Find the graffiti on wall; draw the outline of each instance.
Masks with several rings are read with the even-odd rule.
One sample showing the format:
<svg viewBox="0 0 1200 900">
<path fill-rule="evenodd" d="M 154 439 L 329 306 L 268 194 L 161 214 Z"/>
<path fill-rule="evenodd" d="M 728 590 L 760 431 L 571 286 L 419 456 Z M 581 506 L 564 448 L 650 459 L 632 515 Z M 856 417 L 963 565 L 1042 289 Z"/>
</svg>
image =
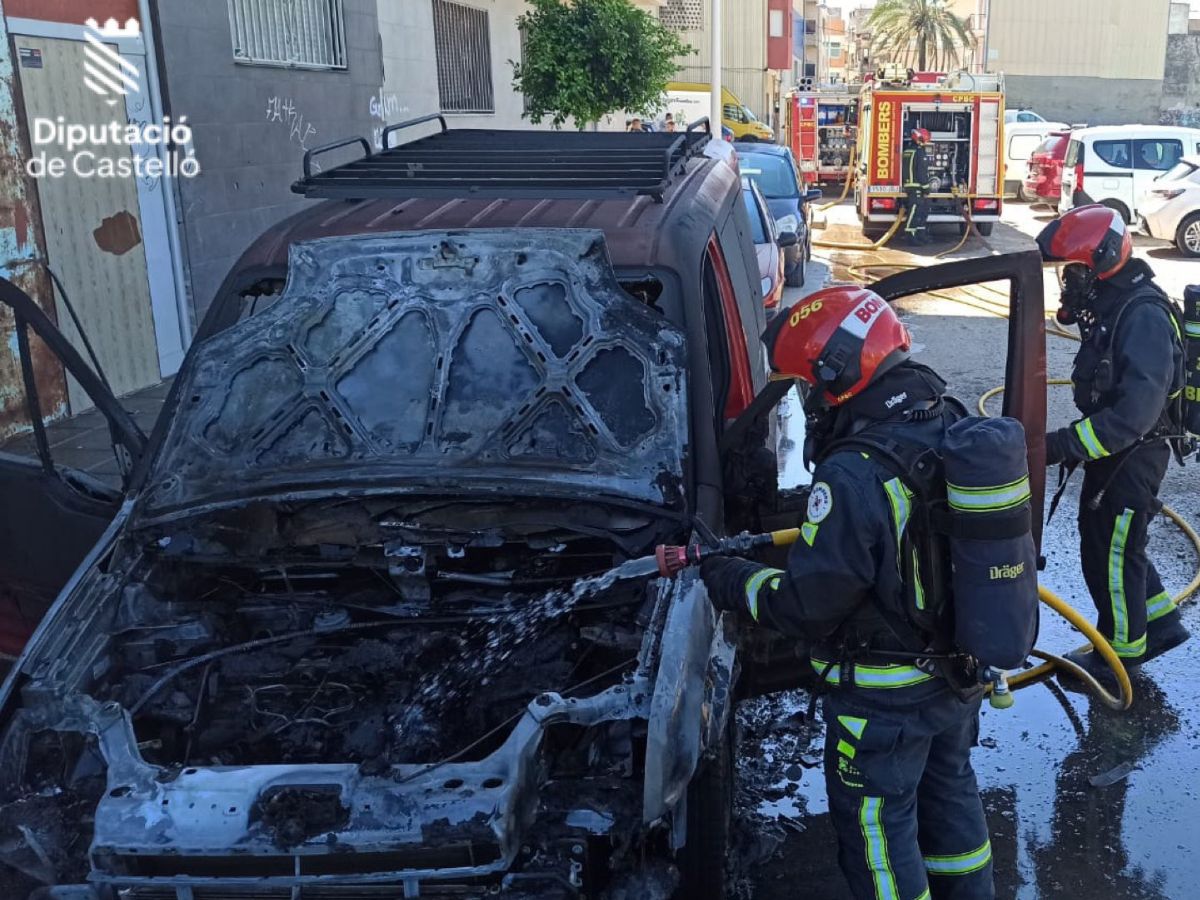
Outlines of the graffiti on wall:
<svg viewBox="0 0 1200 900">
<path fill-rule="evenodd" d="M 289 135 L 289 140 L 299 145 L 303 150 L 308 150 L 310 141 L 318 134 L 317 130 L 306 116 L 297 108 L 294 100 L 289 97 L 273 96 L 268 99 L 266 109 L 266 121 L 273 123 L 277 123 L 287 128 Z"/>
<path fill-rule="evenodd" d="M 1181 107 L 1164 110 L 1160 113 L 1159 124 L 1164 125 L 1196 128 L 1200 128 L 1200 106 Z"/>
<path fill-rule="evenodd" d="M 395 124 L 410 113 L 410 107 L 401 103 L 398 95 L 394 93 L 386 93 L 382 89 L 370 98 L 368 111 L 371 119 L 381 124 L 374 125 L 372 137 L 374 147 L 376 151 L 383 150 L 383 132 L 388 125 Z"/>
</svg>

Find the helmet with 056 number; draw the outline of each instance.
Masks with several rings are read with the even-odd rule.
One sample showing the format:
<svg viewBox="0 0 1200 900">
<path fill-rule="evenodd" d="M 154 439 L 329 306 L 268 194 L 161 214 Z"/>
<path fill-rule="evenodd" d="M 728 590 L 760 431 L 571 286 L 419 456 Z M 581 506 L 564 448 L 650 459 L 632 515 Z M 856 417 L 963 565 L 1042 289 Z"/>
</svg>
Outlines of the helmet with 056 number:
<svg viewBox="0 0 1200 900">
<path fill-rule="evenodd" d="M 773 371 L 781 375 L 801 379 L 821 392 L 824 404 L 835 406 L 843 403 L 860 393 L 880 375 L 909 358 L 912 337 L 885 299 L 867 288 L 841 286 L 818 291 L 776 316 L 763 336 Z"/>
</svg>

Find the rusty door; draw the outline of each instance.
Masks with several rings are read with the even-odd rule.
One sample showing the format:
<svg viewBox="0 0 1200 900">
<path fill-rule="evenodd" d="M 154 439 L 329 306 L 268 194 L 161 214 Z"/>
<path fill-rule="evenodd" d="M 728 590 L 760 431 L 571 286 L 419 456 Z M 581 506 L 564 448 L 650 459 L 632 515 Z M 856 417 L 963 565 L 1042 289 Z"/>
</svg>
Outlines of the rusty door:
<svg viewBox="0 0 1200 900">
<path fill-rule="evenodd" d="M 61 143 L 35 144 L 32 151 L 66 159 L 67 172 L 60 177 L 41 176 L 36 181 L 43 217 L 49 263 L 61 279 L 114 392 L 118 397 L 161 380 L 136 182 L 132 177 L 80 177 L 71 168 L 78 153 L 93 154 L 80 160 L 84 171 L 99 171 L 103 160 L 130 159 L 130 149 L 124 144 L 87 144 L 70 151 Z M 28 134 L 48 131 L 45 121 L 100 127 L 126 122 L 124 104 L 111 105 L 84 86 L 85 43 L 80 41 L 14 35 L 17 52 L 38 58 L 38 66 L 22 66 L 19 75 Z M 56 296 L 57 319 L 63 334 L 81 351 L 82 343 L 60 295 Z M 76 415 L 93 404 L 75 380 L 68 379 L 71 412 Z"/>
</svg>

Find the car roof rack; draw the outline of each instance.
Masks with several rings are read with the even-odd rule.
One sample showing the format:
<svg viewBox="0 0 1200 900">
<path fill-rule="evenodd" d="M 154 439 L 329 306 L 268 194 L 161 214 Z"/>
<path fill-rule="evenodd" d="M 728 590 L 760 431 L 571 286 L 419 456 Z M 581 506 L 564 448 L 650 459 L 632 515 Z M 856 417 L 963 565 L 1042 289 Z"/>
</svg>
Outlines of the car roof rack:
<svg viewBox="0 0 1200 900">
<path fill-rule="evenodd" d="M 591 132 L 536 130 L 449 130 L 443 115 L 433 114 L 390 126 L 381 133 L 384 149 L 375 153 L 366 137 L 354 137 L 308 150 L 303 158 L 303 178 L 293 184 L 292 190 L 309 198 L 367 199 L 420 197 L 538 199 L 608 199 L 646 195 L 661 201 L 674 176 L 683 173 L 688 161 L 700 155 L 710 139 L 708 119 L 695 121 L 683 132 Z M 322 172 L 314 163 L 318 156 L 355 145 L 362 147 L 363 156 Z M 392 147 L 391 138 L 399 131 L 437 120 L 441 126 L 440 132 Z"/>
</svg>

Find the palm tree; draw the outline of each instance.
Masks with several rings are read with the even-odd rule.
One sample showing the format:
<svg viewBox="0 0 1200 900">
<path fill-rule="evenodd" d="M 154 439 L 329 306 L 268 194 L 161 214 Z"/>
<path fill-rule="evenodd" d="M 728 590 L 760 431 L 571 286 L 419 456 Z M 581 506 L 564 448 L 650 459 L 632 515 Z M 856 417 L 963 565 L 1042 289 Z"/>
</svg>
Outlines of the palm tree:
<svg viewBox="0 0 1200 900">
<path fill-rule="evenodd" d="M 910 62 L 915 48 L 918 70 L 926 71 L 931 55 L 935 61 L 939 59 L 947 63 L 958 63 L 960 49 L 971 45 L 972 38 L 966 21 L 949 10 L 945 0 L 880 0 L 867 21 L 872 31 L 872 49 L 890 52 L 895 61 Z"/>
</svg>

